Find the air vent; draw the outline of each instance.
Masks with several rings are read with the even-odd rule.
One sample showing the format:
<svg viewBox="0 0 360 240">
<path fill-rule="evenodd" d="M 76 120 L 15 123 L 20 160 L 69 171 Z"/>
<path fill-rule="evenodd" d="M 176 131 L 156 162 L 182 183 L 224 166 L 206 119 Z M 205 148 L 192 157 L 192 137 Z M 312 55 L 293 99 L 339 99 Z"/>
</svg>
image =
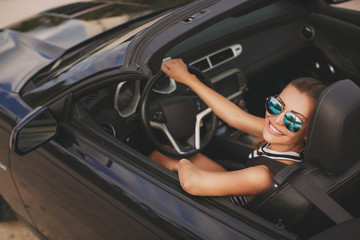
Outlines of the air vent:
<svg viewBox="0 0 360 240">
<path fill-rule="evenodd" d="M 242 47 L 240 44 L 236 44 L 220 50 L 212 53 L 207 56 L 206 56 L 191 63 L 189 64 L 205 72 L 215 67 L 233 59 L 240 55 L 242 51 Z"/>
<path fill-rule="evenodd" d="M 204 71 L 210 68 L 210 67 L 209 63 L 207 59 L 202 59 L 204 60 L 201 60 L 195 63 L 191 64 L 193 66 L 198 69 L 202 71 Z"/>
<path fill-rule="evenodd" d="M 105 4 L 107 4 L 103 2 L 78 2 L 80 3 L 75 3 L 60 7 L 51 9 L 43 13 L 47 14 L 51 14 L 62 15 L 71 16 L 73 17 L 77 15 L 81 12 L 104 5 Z"/>
<path fill-rule="evenodd" d="M 234 54 L 232 50 L 230 49 L 226 49 L 209 57 L 210 61 L 212 65 L 216 65 L 221 63 L 225 61 L 234 57 Z"/>
</svg>

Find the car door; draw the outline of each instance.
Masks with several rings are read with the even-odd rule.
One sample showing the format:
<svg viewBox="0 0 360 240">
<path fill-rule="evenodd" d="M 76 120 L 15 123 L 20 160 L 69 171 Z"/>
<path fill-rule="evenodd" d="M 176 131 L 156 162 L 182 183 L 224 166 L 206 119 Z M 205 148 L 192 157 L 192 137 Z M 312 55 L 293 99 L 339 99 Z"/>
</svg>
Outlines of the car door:
<svg viewBox="0 0 360 240">
<path fill-rule="evenodd" d="M 13 177 L 21 197 L 39 232 L 48 239 L 89 239 L 164 238 L 172 238 L 143 217 L 139 215 L 139 210 L 131 200 L 131 186 L 123 186 L 119 183 L 111 182 L 111 174 L 141 181 L 136 175 L 119 164 L 114 164 L 110 167 L 103 164 L 105 159 L 109 159 L 109 152 L 105 150 L 101 144 L 89 141 L 80 133 L 63 123 L 58 128 L 57 135 L 54 139 L 38 148 L 27 153 L 10 152 L 10 159 Z M 36 117 L 18 130 L 25 132 L 30 124 L 36 125 L 39 129 L 40 124 L 35 124 Z M 34 113 L 30 113 L 24 120 L 31 118 Z M 122 156 L 111 157 L 121 160 Z M 73 149 L 80 154 L 73 154 Z"/>
<path fill-rule="evenodd" d="M 18 115 L 22 115 L 30 110 L 28 108 L 26 105 L 19 104 L 17 95 L 15 94 L 9 93 L 9 91 L 1 85 L 0 88 L 0 101 L 2 104 L 0 107 L 0 142 L 2 143 L 0 146 L 0 184 L 1 182 L 0 190 L 1 198 L 2 196 L 9 205 L 26 221 L 32 224 L 34 224 L 27 212 L 19 196 L 17 191 L 16 186 L 12 179 L 9 158 L 9 142 L 13 122 L 15 121 Z"/>
<path fill-rule="evenodd" d="M 263 220 L 249 225 L 238 218 L 224 213 L 205 198 L 198 198 L 184 193 L 177 180 L 176 174 L 170 174 L 161 167 L 133 148 L 96 129 L 89 123 L 87 114 L 80 117 L 75 116 L 80 110 L 75 106 L 80 99 L 75 96 L 77 91 L 83 90 L 83 86 L 77 86 L 77 90 L 73 90 L 75 98 L 70 95 L 52 104 L 49 108 L 54 113 L 57 124 L 57 132 L 55 137 L 50 141 L 42 143 L 39 147 L 28 152 L 10 152 L 10 158 L 13 176 L 16 183 L 21 197 L 39 232 L 48 239 L 134 239 L 211 238 L 220 239 L 245 238 L 251 236 L 266 236 L 271 239 L 272 237 L 262 231 L 265 227 L 274 236 L 293 236 L 287 232 L 272 229 L 272 225 Z M 26 117 L 14 130 L 13 135 L 30 125 L 37 126 L 34 122 L 37 118 L 34 112 Z M 119 80 L 128 78 L 125 73 Z M 102 87 L 97 85 L 92 88 L 97 90 Z M 91 90 L 88 95 L 96 98 Z M 70 117 L 59 121 L 64 116 Z M 26 125 L 27 119 L 31 119 Z M 43 107 L 44 111 L 49 109 Z"/>
</svg>

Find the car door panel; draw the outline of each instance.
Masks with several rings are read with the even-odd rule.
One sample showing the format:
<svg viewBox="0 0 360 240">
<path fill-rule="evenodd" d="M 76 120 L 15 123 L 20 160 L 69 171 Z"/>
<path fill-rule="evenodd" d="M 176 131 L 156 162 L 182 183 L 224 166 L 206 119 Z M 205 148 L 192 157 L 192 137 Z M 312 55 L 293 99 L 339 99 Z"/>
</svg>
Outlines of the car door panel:
<svg viewBox="0 0 360 240">
<path fill-rule="evenodd" d="M 63 131 L 64 134 L 63 139 L 75 137 L 72 146 L 67 148 L 73 153 L 78 156 L 78 158 L 87 163 L 89 167 L 98 172 L 102 177 L 106 181 L 117 188 L 110 191 L 110 194 L 136 212 L 141 218 L 146 219 L 165 230 L 176 238 L 207 238 L 214 236 L 229 238 L 233 238 L 242 235 L 238 230 L 230 228 L 225 224 L 212 216 L 208 208 L 196 202 L 181 190 L 179 184 L 173 184 L 166 181 L 165 178 L 152 169 L 147 166 L 141 164 L 141 161 L 152 161 L 146 158 L 138 159 L 142 156 L 133 151 L 126 148 L 126 146 L 119 145 L 117 151 L 112 151 L 104 145 L 100 147 L 99 142 L 89 139 L 87 135 L 83 134 L 74 127 L 67 126 L 67 129 Z M 189 235 L 189 232 L 196 233 L 200 235 Z M 106 153 L 103 148 L 107 149 Z M 91 149 L 91 151 L 83 151 Z"/>
<path fill-rule="evenodd" d="M 152 233 L 144 222 L 140 222 L 135 218 L 136 214 L 128 210 L 128 207 L 121 205 L 119 201 L 109 201 L 106 197 L 104 192 L 98 189 L 84 177 L 79 175 L 79 173 L 91 178 L 95 178 L 96 174 L 92 173 L 82 164 L 78 164 L 78 159 L 57 143 L 53 141 L 35 151 L 31 152 L 26 155 L 26 160 L 13 154 L 11 159 L 15 178 L 21 195 L 28 210 L 37 225 L 38 228 L 48 239 L 123 239 L 135 236 L 143 239 L 148 237 L 153 238 L 158 238 L 157 234 Z"/>
<path fill-rule="evenodd" d="M 208 214 L 205 208 L 181 193 L 168 187 L 146 173 L 126 163 L 130 160 L 118 154 L 114 155 L 104 149 L 96 143 L 92 143 L 84 136 L 72 128 L 68 129 L 61 127 L 57 137 L 36 150 L 26 154 L 26 160 L 12 152 L 11 159 L 14 175 L 21 195 L 28 210 L 39 230 L 49 239 L 148 239 L 171 239 L 174 233 L 179 238 L 193 238 L 214 236 L 232 238 L 244 235 L 237 229 L 231 227 Z M 241 224 L 242 232 L 251 232 L 249 228 Z M 90 148 L 94 149 L 90 152 L 84 152 Z M 104 158 L 113 163 L 105 163 Z M 196 236 L 188 232 L 197 232 Z"/>
</svg>

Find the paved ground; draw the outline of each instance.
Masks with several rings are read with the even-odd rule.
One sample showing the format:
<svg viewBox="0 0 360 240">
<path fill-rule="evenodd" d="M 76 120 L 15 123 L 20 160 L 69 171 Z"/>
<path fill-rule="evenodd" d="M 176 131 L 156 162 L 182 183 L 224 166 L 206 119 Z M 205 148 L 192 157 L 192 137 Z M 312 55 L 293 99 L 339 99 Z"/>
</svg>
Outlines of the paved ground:
<svg viewBox="0 0 360 240">
<path fill-rule="evenodd" d="M 35 14 L 50 8 L 69 3 L 83 1 L 88 1 L 86 0 L 0 0 L 0 28 L 7 26 L 16 22 L 27 18 Z M 16 219 L 14 215 L 9 212 L 4 219 L 5 221 L 0 222 L 0 240 L 39 240 L 39 238 L 32 233 L 29 229 Z M 343 7 L 356 9 L 360 11 L 360 0 L 354 0 L 342 4 Z"/>
<path fill-rule="evenodd" d="M 1 212 L 0 221 L 0 240 L 39 240 L 39 238 L 32 232 L 22 223 L 18 220 L 13 212 L 10 208 L 10 207 L 5 206 L 0 206 L 1 207 L 0 212 Z"/>
<path fill-rule="evenodd" d="M 0 223 L 0 239 L 3 240 L 39 240 L 39 238 L 32 233 L 28 228 L 24 226 L 21 222 L 15 220 L 13 221 L 2 223 Z"/>
</svg>

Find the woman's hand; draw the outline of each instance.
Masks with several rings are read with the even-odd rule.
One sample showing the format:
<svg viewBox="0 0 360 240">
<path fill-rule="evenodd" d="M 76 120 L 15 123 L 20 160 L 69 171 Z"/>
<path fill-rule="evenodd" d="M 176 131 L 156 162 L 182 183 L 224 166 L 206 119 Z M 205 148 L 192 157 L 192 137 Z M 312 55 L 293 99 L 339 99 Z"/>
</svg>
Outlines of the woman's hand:
<svg viewBox="0 0 360 240">
<path fill-rule="evenodd" d="M 178 171 L 179 179 L 181 185 L 184 190 L 190 194 L 195 195 L 201 195 L 201 192 L 198 192 L 198 181 L 199 179 L 200 181 L 203 170 L 197 166 L 187 159 L 181 159 L 174 169 Z"/>
<path fill-rule="evenodd" d="M 192 80 L 196 79 L 196 77 L 188 71 L 186 64 L 184 63 L 182 59 L 174 59 L 165 62 L 162 64 L 161 69 L 166 75 L 175 80 L 179 82 L 187 85 L 188 82 Z"/>
</svg>

